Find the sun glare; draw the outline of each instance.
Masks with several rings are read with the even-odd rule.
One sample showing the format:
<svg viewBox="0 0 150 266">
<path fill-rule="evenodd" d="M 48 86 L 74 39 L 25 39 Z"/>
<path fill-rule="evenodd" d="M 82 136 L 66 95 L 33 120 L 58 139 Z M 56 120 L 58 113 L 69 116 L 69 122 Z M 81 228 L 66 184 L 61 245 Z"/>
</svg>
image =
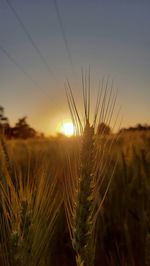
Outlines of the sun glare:
<svg viewBox="0 0 150 266">
<path fill-rule="evenodd" d="M 60 128 L 60 133 L 64 134 L 64 135 L 69 137 L 74 135 L 75 129 L 73 123 L 69 122 L 66 122 L 62 123 L 62 124 Z"/>
</svg>

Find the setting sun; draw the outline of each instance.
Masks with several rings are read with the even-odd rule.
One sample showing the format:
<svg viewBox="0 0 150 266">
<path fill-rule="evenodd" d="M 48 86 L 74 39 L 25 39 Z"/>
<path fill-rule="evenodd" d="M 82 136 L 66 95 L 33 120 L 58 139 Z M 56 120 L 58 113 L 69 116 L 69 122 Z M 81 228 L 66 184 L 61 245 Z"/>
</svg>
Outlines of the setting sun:
<svg viewBox="0 0 150 266">
<path fill-rule="evenodd" d="M 66 122 L 62 123 L 62 124 L 60 128 L 60 133 L 64 134 L 64 135 L 69 137 L 72 136 L 73 136 L 73 135 L 75 131 L 75 130 L 74 126 L 72 122 Z"/>
</svg>

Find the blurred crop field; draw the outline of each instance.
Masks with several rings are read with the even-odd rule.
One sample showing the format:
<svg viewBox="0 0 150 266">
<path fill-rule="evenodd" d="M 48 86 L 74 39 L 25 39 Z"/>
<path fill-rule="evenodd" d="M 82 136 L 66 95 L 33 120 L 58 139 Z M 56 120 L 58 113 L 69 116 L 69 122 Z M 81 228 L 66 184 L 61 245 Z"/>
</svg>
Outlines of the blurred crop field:
<svg viewBox="0 0 150 266">
<path fill-rule="evenodd" d="M 65 212 L 65 201 L 63 187 L 64 179 L 66 183 L 69 173 L 66 158 L 70 158 L 69 163 L 71 171 L 75 172 L 75 161 L 80 152 L 80 146 L 83 139 L 75 138 L 58 137 L 60 138 L 21 140 L 11 140 L 1 143 L 0 160 L 0 265 L 36 265 L 71 266 L 76 265 L 75 256 L 69 234 Z M 105 187 L 113 168 L 113 162 L 117 160 L 117 165 L 108 191 L 97 220 L 96 229 L 96 235 L 95 239 L 96 243 L 95 260 L 94 265 L 111 266 L 146 266 L 150 265 L 150 132 L 127 132 L 118 136 L 116 141 L 112 145 L 111 154 L 105 154 L 105 160 L 107 160 L 107 156 L 111 156 L 109 167 L 105 168 L 106 174 L 100 195 L 105 191 Z M 111 134 L 108 138 L 108 145 L 112 138 Z"/>
</svg>

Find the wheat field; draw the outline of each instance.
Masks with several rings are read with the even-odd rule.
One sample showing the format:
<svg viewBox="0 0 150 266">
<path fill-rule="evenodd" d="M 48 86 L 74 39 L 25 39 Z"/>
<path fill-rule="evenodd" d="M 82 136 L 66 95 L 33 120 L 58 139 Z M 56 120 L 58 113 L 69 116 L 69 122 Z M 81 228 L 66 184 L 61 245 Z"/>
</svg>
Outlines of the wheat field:
<svg viewBox="0 0 150 266">
<path fill-rule="evenodd" d="M 83 83 L 83 95 L 84 119 L 82 123 L 69 82 L 66 92 L 72 120 L 76 123 L 76 136 L 69 138 L 62 136 L 48 139 L 10 140 L 1 137 L 0 167 L 0 265 L 11 266 L 39 265 L 44 266 L 52 265 L 103 266 L 137 266 L 150 265 L 149 249 L 150 245 L 150 167 L 150 155 L 149 151 L 150 145 L 150 132 L 138 132 L 112 133 L 106 134 L 104 123 L 111 121 L 116 101 L 116 94 L 107 88 L 102 92 L 98 92 L 94 117 L 92 122 L 90 116 L 90 88 Z M 102 127 L 98 127 L 100 121 L 104 122 Z"/>
</svg>

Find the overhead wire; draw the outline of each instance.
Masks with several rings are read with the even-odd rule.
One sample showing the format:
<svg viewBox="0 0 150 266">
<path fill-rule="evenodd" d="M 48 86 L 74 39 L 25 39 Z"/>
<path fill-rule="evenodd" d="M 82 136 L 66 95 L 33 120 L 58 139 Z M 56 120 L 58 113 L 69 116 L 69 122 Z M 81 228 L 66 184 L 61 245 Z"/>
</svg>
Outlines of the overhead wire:
<svg viewBox="0 0 150 266">
<path fill-rule="evenodd" d="M 43 55 L 43 54 L 33 38 L 31 34 L 25 25 L 25 24 L 22 20 L 18 12 L 14 6 L 12 4 L 10 0 L 5 0 L 8 6 L 13 13 L 17 20 L 20 26 L 26 35 L 32 46 L 36 51 L 48 72 L 56 81 L 56 78 L 54 74 L 47 61 Z"/>
<path fill-rule="evenodd" d="M 0 43 L 0 49 L 11 62 L 25 75 L 35 87 L 37 87 L 39 90 L 43 92 L 43 90 L 39 84 L 37 82 L 30 74 L 21 64 L 17 62 L 15 58 L 10 54 L 6 48 L 4 48 Z M 47 93 L 46 90 L 45 92 Z"/>
<path fill-rule="evenodd" d="M 5 0 L 10 10 L 11 10 L 23 31 L 26 35 L 32 46 L 35 50 L 39 56 L 44 65 L 47 70 L 55 80 L 56 81 L 54 74 L 47 61 L 43 55 L 40 49 L 33 38 L 31 34 L 27 28 L 25 24 L 22 20 L 17 10 L 12 4 L 10 0 Z M 66 34 L 63 22 L 58 4 L 57 0 L 53 0 L 55 8 L 58 21 L 62 35 L 64 42 L 65 47 L 71 67 L 73 73 L 74 73 L 74 69 L 73 64 L 71 52 Z M 15 59 L 7 50 L 7 49 L 0 45 L 0 50 L 7 56 L 9 60 L 15 64 L 17 68 L 19 68 L 30 81 L 37 87 L 41 90 L 41 88 L 38 83 L 37 83 L 26 69 L 19 63 Z"/>
<path fill-rule="evenodd" d="M 55 9 L 56 11 L 57 18 L 60 28 L 64 43 L 66 51 L 68 58 L 71 68 L 73 75 L 74 73 L 74 69 L 73 62 L 72 58 L 71 51 L 68 40 L 65 29 L 63 21 L 60 10 L 57 0 L 53 0 Z"/>
</svg>

